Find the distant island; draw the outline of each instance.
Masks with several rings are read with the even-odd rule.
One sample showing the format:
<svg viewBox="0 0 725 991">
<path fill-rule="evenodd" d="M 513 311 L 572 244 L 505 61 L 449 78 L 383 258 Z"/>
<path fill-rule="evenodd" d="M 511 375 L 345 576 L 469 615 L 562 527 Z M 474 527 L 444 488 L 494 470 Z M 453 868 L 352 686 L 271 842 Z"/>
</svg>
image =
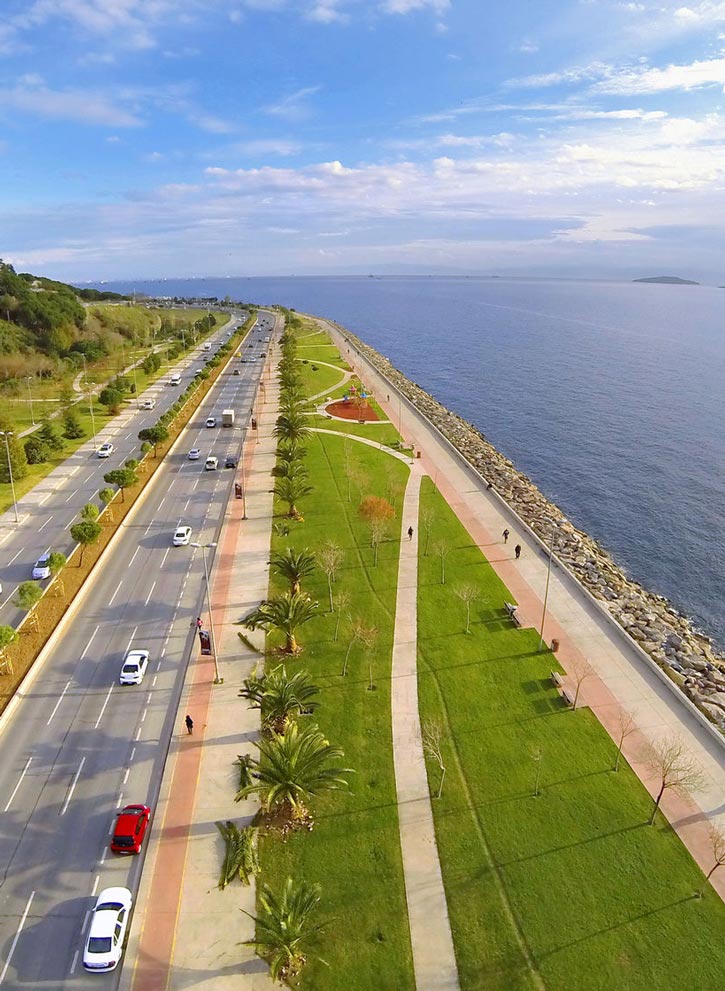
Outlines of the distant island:
<svg viewBox="0 0 725 991">
<path fill-rule="evenodd" d="M 672 276 L 661 276 L 657 277 L 650 277 L 631 280 L 634 282 L 639 283 L 657 283 L 666 284 L 689 285 L 700 285 L 699 282 L 694 281 Z"/>
</svg>

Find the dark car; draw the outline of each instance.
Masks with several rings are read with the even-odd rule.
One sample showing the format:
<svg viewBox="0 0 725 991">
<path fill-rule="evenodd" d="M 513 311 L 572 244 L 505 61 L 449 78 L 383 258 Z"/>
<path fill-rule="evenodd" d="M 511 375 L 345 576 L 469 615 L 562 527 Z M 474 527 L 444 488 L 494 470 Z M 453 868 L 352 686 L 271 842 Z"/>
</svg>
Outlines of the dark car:
<svg viewBox="0 0 725 991">
<path fill-rule="evenodd" d="M 225 460 L 225 468 L 232 468 L 232 469 L 237 467 L 237 458 L 232 456 L 228 456 Z"/>
<path fill-rule="evenodd" d="M 111 850 L 116 853 L 125 854 L 139 854 L 150 818 L 150 808 L 144 805 L 128 805 L 119 813 L 111 842 Z"/>
</svg>

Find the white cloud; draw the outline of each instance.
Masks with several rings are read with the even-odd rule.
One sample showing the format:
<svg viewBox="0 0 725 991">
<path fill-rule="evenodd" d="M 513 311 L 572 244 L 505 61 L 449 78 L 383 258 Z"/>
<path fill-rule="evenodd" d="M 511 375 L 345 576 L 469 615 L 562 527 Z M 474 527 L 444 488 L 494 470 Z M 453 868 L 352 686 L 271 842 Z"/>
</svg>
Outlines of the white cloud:
<svg viewBox="0 0 725 991">
<path fill-rule="evenodd" d="M 344 0 L 317 0 L 310 9 L 306 13 L 307 18 L 318 23 L 328 24 L 336 22 L 342 23 L 348 20 L 348 16 L 343 11 L 339 9 Z"/>
<path fill-rule="evenodd" d="M 714 85 L 725 86 L 725 58 L 720 58 L 693 62 L 683 65 L 670 65 L 662 69 L 648 67 L 610 72 L 608 76 L 595 84 L 593 88 L 598 92 L 619 95 L 656 93 L 676 89 L 686 91 Z"/>
<path fill-rule="evenodd" d="M 0 110 L 4 108 L 44 118 L 71 121 L 83 124 L 116 127 L 133 127 L 142 125 L 142 120 L 135 114 L 122 107 L 110 98 L 98 93 L 94 94 L 84 90 L 52 90 L 43 85 L 27 85 L 19 84 L 12 88 L 0 89 Z"/>
<path fill-rule="evenodd" d="M 428 9 L 439 15 L 444 13 L 450 9 L 450 0 L 381 0 L 380 7 L 384 13 L 399 14 L 406 14 L 417 10 Z"/>
<path fill-rule="evenodd" d="M 302 88 L 281 99 L 276 103 L 264 107 L 265 112 L 273 116 L 291 120 L 299 120 L 308 116 L 310 112 L 307 101 L 321 90 L 321 85 Z"/>
</svg>

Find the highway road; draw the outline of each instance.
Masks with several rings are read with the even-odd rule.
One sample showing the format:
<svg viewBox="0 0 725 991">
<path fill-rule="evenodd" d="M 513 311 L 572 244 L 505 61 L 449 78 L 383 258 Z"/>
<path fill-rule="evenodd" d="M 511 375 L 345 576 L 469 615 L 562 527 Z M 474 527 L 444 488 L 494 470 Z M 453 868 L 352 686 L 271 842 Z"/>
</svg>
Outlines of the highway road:
<svg viewBox="0 0 725 991">
<path fill-rule="evenodd" d="M 96 417 L 96 443 L 90 438 L 18 502 L 18 525 L 12 509 L 0 516 L 0 623 L 17 627 L 24 614 L 12 602 L 20 582 L 31 579 L 34 562 L 49 548 L 68 555 L 74 545 L 69 533 L 69 526 L 77 520 L 79 510 L 90 501 L 100 505 L 97 492 L 105 486 L 103 475 L 120 466 L 131 457 L 139 455 L 138 432 L 145 427 L 153 425 L 184 389 L 208 355 L 200 345 L 183 359 L 174 365 L 139 397 L 139 402 L 148 398 L 155 400 L 155 408 L 149 411 L 140 409 L 135 399 L 115 418 Z M 212 353 L 246 317 L 239 314 L 206 338 L 212 345 Z M 97 456 L 97 450 L 104 441 L 112 441 L 115 451 L 105 460 Z M 181 373 L 181 385 L 175 387 L 168 384 L 172 372 Z"/>
<path fill-rule="evenodd" d="M 171 734 L 182 730 L 176 712 L 189 656 L 196 650 L 195 619 L 205 617 L 202 551 L 191 546 L 172 547 L 172 535 L 179 522 L 193 527 L 192 540 L 207 544 L 216 540 L 236 471 L 222 469 L 225 456 L 240 453 L 263 367 L 261 359 L 246 364 L 233 357 L 159 471 L 90 587 L 81 609 L 59 640 L 34 683 L 2 728 L 3 759 L 0 765 L 0 990 L 38 989 L 117 988 L 120 972 L 88 975 L 82 968 L 82 950 L 95 895 L 104 888 L 121 884 L 136 893 L 144 855 L 123 858 L 109 851 L 110 832 L 117 810 L 129 802 L 155 805 Z M 118 680 L 123 658 L 129 647 L 149 649 L 152 657 L 142 685 L 120 686 Z M 205 428 L 205 419 L 231 407 L 239 414 L 234 428 Z M 254 329 L 254 348 L 244 348 L 245 357 L 266 350 L 261 338 L 271 331 Z M 204 458 L 210 453 L 220 458 L 219 471 L 204 471 Z M 202 449 L 200 461 L 188 461 L 187 452 L 192 446 Z M 207 551 L 209 568 L 214 551 Z"/>
</svg>

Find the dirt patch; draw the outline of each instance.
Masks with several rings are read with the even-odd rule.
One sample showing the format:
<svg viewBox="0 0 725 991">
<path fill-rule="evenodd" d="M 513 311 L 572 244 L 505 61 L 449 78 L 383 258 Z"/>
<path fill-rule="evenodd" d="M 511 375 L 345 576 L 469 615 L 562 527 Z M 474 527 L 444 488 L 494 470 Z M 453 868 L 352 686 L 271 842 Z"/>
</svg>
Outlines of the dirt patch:
<svg viewBox="0 0 725 991">
<path fill-rule="evenodd" d="M 357 421 L 376 422 L 380 419 L 376 412 L 365 400 L 356 399 L 352 399 L 346 402 L 339 401 L 328 404 L 325 408 L 326 412 L 334 416 L 353 421 Z"/>
</svg>

